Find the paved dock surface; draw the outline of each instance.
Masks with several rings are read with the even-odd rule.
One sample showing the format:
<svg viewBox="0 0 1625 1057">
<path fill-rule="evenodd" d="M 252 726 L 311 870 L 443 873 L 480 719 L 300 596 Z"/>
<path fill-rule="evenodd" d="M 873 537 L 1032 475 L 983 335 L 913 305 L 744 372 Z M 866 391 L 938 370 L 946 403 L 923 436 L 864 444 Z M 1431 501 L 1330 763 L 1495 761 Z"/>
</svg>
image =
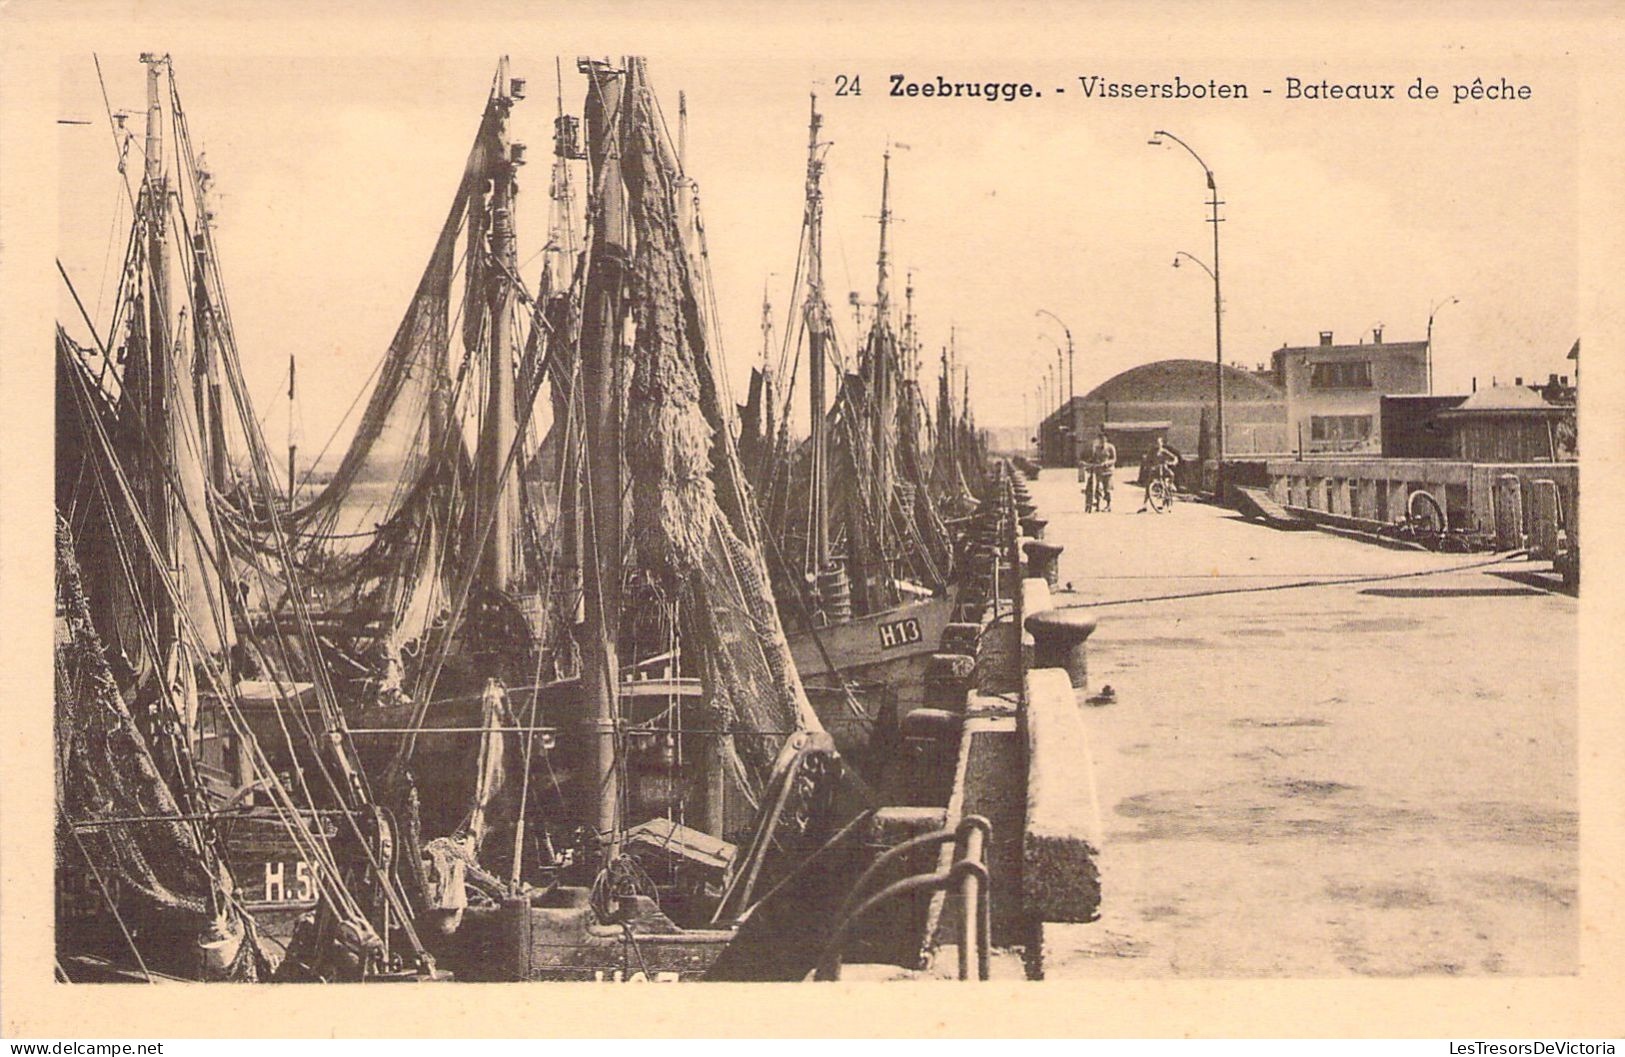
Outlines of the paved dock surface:
<svg viewBox="0 0 1625 1057">
<path fill-rule="evenodd" d="M 1577 600 L 1531 582 L 1532 562 L 1392 549 L 1320 532 L 1277 532 L 1213 506 L 1182 501 L 1168 514 L 1137 513 L 1142 490 L 1120 482 L 1111 514 L 1085 515 L 1074 473 L 1050 469 L 1030 485 L 1050 540 L 1064 544 L 1057 605 L 1096 605 L 1100 628 L 1091 641 L 1089 694 L 1110 683 L 1117 703 L 1082 707 L 1092 743 L 1106 837 L 1102 920 L 1050 929 L 1049 978 L 1103 977 L 1559 974 L 1577 971 Z"/>
</svg>

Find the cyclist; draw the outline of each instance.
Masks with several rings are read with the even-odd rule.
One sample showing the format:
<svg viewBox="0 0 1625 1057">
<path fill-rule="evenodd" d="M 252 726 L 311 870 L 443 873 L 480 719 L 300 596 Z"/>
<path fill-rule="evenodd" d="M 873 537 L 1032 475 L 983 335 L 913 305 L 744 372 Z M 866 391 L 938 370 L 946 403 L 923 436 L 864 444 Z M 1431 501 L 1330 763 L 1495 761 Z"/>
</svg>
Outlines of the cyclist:
<svg viewBox="0 0 1625 1057">
<path fill-rule="evenodd" d="M 1165 445 L 1163 437 L 1158 435 L 1156 449 L 1147 456 L 1148 472 L 1144 474 L 1145 493 L 1140 512 L 1147 510 L 1151 503 L 1152 483 L 1161 479 L 1172 483 L 1173 469 L 1181 461 L 1178 453 Z"/>
<path fill-rule="evenodd" d="M 1103 425 L 1092 443 L 1087 457 L 1085 490 L 1087 511 L 1101 510 L 1110 511 L 1112 494 L 1112 477 L 1118 452 L 1111 443 Z"/>
</svg>

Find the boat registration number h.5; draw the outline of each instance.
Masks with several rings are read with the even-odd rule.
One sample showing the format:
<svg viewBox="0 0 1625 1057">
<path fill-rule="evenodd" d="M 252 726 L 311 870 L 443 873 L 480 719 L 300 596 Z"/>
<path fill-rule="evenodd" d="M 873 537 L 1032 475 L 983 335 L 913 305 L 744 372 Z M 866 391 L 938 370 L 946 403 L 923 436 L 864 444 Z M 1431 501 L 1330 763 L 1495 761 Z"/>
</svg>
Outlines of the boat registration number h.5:
<svg viewBox="0 0 1625 1057">
<path fill-rule="evenodd" d="M 258 895 L 259 900 L 267 902 L 302 902 L 314 900 L 316 895 L 312 866 L 307 861 L 299 860 L 291 863 L 276 861 L 268 861 L 263 864 L 263 886 Z"/>
<path fill-rule="evenodd" d="M 881 649 L 890 649 L 919 642 L 922 636 L 918 620 L 914 618 L 907 618 L 902 620 L 878 624 Z"/>
</svg>

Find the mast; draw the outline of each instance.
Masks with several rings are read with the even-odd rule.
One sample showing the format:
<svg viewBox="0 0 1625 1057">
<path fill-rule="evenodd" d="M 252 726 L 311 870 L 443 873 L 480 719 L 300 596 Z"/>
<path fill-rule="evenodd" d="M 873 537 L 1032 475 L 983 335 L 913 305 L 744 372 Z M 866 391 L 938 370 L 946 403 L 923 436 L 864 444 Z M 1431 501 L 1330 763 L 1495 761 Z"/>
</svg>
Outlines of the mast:
<svg viewBox="0 0 1625 1057">
<path fill-rule="evenodd" d="M 946 459 L 950 457 L 952 445 L 951 437 L 952 419 L 949 372 L 949 345 L 943 345 L 941 354 L 935 430 L 936 448 L 933 454 L 934 472 L 938 478 L 938 488 L 946 495 L 948 485 L 943 476 L 946 471 Z"/>
<path fill-rule="evenodd" d="M 946 441 L 947 449 L 951 461 L 950 465 L 957 468 L 957 417 L 954 411 L 952 402 L 953 376 L 957 359 L 957 326 L 950 324 L 950 344 L 944 349 L 942 394 L 943 400 L 940 430 Z M 957 482 L 957 476 L 952 479 Z"/>
<path fill-rule="evenodd" d="M 688 117 L 685 92 L 679 91 L 679 115 L 675 167 L 674 192 L 676 196 L 676 212 L 683 246 L 691 261 L 697 264 L 701 253 L 700 231 L 698 222 L 697 193 L 697 183 L 688 176 L 686 166 L 686 150 Z"/>
<path fill-rule="evenodd" d="M 524 147 L 509 142 L 507 115 L 521 93 L 520 82 L 508 79 L 508 58 L 501 58 L 491 107 L 495 118 L 487 174 L 490 181 L 489 240 L 491 267 L 487 272 L 490 337 L 486 401 L 478 465 L 478 510 L 492 521 L 481 563 L 488 588 L 505 592 L 514 586 L 515 549 L 519 518 L 519 472 L 506 472 L 517 433 L 513 318 L 514 284 L 518 266 L 515 235 L 514 200 L 517 192 L 515 175 Z"/>
<path fill-rule="evenodd" d="M 546 248 L 544 292 L 549 293 L 568 287 L 578 248 L 574 223 L 574 194 L 569 165 L 571 157 L 579 157 L 575 119 L 565 115 L 562 90 L 562 72 L 556 60 L 557 87 L 554 150 L 549 193 L 552 204 L 549 220 L 549 236 Z"/>
<path fill-rule="evenodd" d="M 290 352 L 288 366 L 288 383 L 289 421 L 287 441 L 287 491 L 289 510 L 295 509 L 297 499 L 296 495 L 298 485 L 296 473 L 296 462 L 297 446 L 294 433 L 296 390 L 296 355 Z"/>
<path fill-rule="evenodd" d="M 879 218 L 880 229 L 877 268 L 878 272 L 876 309 L 877 321 L 886 318 L 889 310 L 889 288 L 888 231 L 891 215 L 889 209 L 889 168 L 890 152 L 889 147 L 883 156 L 883 176 L 881 210 Z"/>
<path fill-rule="evenodd" d="M 810 438 L 812 458 L 811 478 L 812 562 L 815 576 L 823 577 L 830 563 L 827 467 L 828 460 L 825 414 L 825 350 L 828 311 L 823 288 L 822 255 L 822 226 L 823 206 L 818 136 L 821 121 L 814 92 L 810 97 L 809 148 L 806 195 L 806 221 L 808 232 L 808 292 L 804 310 L 809 350 L 809 380 Z"/>
<path fill-rule="evenodd" d="M 556 112 L 554 122 L 553 162 L 551 167 L 549 232 L 539 302 L 549 312 L 557 299 L 569 297 L 578 260 L 578 242 L 574 221 L 576 200 L 569 162 L 585 158 L 581 150 L 579 121 L 564 110 L 561 60 L 556 58 Z M 570 623 L 578 619 L 581 595 L 581 536 L 580 495 L 581 452 L 578 444 L 580 395 L 572 386 L 553 387 L 556 420 L 565 424 L 557 463 L 560 475 L 559 524 L 561 536 L 557 573 L 552 591 L 570 607 Z M 575 350 L 566 345 L 562 351 L 572 358 Z M 541 378 L 531 378 L 532 387 L 540 387 Z"/>
<path fill-rule="evenodd" d="M 770 373 L 773 328 L 772 311 L 768 282 L 764 278 L 761 321 L 759 325 L 763 337 L 762 352 L 762 368 L 765 379 Z"/>
<path fill-rule="evenodd" d="M 590 714 L 588 720 L 595 748 L 589 822 L 604 841 L 606 858 L 613 858 L 618 849 L 620 783 L 616 769 L 619 659 L 618 650 L 621 572 L 621 461 L 619 395 L 624 283 L 629 259 L 630 227 L 621 172 L 621 153 L 614 137 L 620 127 L 625 72 L 603 61 L 581 60 L 577 67 L 590 78 L 584 111 L 589 149 L 589 187 L 595 189 L 589 208 L 594 247 L 583 306 L 580 351 L 588 469 L 587 544 L 584 560 L 585 619 L 582 638 L 582 684 Z"/>
<path fill-rule="evenodd" d="M 879 229 L 875 318 L 871 331 L 872 419 L 873 482 L 876 490 L 874 555 L 886 580 L 891 580 L 891 566 L 887 548 L 887 523 L 892 494 L 892 482 L 890 474 L 890 448 L 895 428 L 894 380 L 892 376 L 894 345 L 892 338 L 890 313 L 888 236 L 891 214 L 889 207 L 889 173 L 890 147 L 883 155 L 883 175 Z M 889 592 L 889 582 L 881 591 Z"/>
<path fill-rule="evenodd" d="M 207 474 L 211 485 L 219 492 L 226 488 L 228 467 L 226 455 L 221 381 L 214 343 L 214 309 L 209 296 L 209 229 L 213 216 L 206 199 L 212 176 L 203 165 L 200 154 L 198 169 L 197 231 L 193 238 L 194 273 L 193 306 L 194 383 L 200 422 L 206 432 Z"/>
<path fill-rule="evenodd" d="M 902 340 L 904 356 L 904 383 L 909 384 L 917 383 L 919 365 L 916 358 L 918 350 L 914 309 L 914 293 L 913 272 L 911 268 L 907 274 L 905 289 L 905 310 L 904 327 Z"/>
<path fill-rule="evenodd" d="M 764 282 L 761 328 L 763 338 L 761 374 L 762 420 L 763 447 L 770 450 L 775 436 L 775 407 L 776 401 L 773 391 L 772 351 L 773 333 L 772 308 L 766 279 Z"/>
<path fill-rule="evenodd" d="M 175 463 L 170 397 L 173 385 L 169 317 L 171 291 L 168 255 L 167 209 L 168 188 L 163 159 L 163 116 L 160 88 L 161 73 L 169 58 L 145 52 L 140 59 L 147 67 L 147 101 L 144 184 L 141 204 L 147 239 L 146 355 L 148 372 L 142 422 L 150 441 L 149 451 L 156 463 L 147 477 L 148 498 L 147 521 L 161 561 L 172 571 L 176 568 L 177 556 L 166 476 Z M 165 664 L 178 639 L 177 614 L 166 592 L 156 588 L 150 592 L 157 638 L 159 664 Z M 167 570 L 157 570 L 159 580 Z"/>
<path fill-rule="evenodd" d="M 680 90 L 678 94 L 679 104 L 679 117 L 677 155 L 678 174 L 680 178 L 686 176 L 686 151 L 688 114 L 686 102 L 686 92 Z"/>
</svg>

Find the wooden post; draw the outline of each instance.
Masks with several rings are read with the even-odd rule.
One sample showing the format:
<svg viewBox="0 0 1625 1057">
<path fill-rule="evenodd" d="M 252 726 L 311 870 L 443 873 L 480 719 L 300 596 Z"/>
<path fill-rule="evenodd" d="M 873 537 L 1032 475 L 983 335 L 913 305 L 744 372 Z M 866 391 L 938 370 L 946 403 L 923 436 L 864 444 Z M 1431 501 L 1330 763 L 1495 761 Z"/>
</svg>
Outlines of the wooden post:
<svg viewBox="0 0 1625 1057">
<path fill-rule="evenodd" d="M 1515 550 L 1524 546 L 1524 534 L 1521 485 L 1517 475 L 1508 473 L 1497 476 L 1495 494 L 1495 523 L 1497 548 L 1504 551 Z"/>
<path fill-rule="evenodd" d="M 1533 482 L 1533 507 L 1531 525 L 1530 557 L 1537 560 L 1554 560 L 1558 554 L 1558 539 L 1560 526 L 1558 486 L 1553 480 L 1542 479 Z"/>
</svg>

